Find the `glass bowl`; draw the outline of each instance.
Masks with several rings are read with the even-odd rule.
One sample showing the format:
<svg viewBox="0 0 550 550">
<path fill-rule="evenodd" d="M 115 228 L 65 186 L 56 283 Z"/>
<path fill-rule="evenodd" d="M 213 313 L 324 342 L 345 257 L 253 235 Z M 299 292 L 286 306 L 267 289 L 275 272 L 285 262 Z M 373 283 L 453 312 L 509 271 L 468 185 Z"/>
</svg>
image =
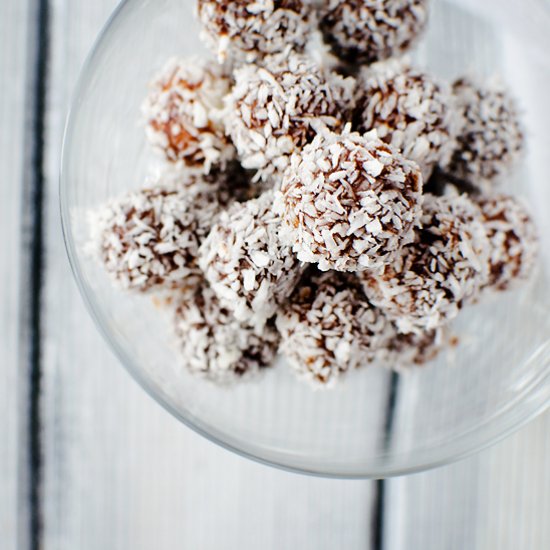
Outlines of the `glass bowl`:
<svg viewBox="0 0 550 550">
<path fill-rule="evenodd" d="M 546 255 L 536 279 L 518 291 L 506 294 L 464 311 L 452 329 L 460 337 L 460 345 L 428 365 L 398 374 L 381 368 L 367 368 L 350 374 L 334 391 L 314 391 L 296 380 L 283 361 L 258 381 L 224 389 L 191 376 L 178 362 L 167 317 L 152 305 L 150 297 L 130 295 L 114 289 L 106 275 L 85 253 L 87 230 L 85 212 L 110 198 L 142 186 L 151 159 L 139 121 L 139 108 L 151 77 L 170 55 L 207 54 L 200 43 L 191 0 L 129 0 L 121 4 L 102 33 L 84 69 L 75 94 L 67 126 L 62 163 L 61 206 L 67 248 L 78 284 L 96 323 L 124 365 L 149 394 L 185 424 L 214 441 L 242 455 L 289 470 L 334 477 L 371 478 L 408 473 L 447 463 L 492 443 L 530 420 L 548 404 L 550 396 L 550 297 Z M 543 56 L 534 55 L 533 45 L 506 31 L 507 26 L 485 10 L 481 15 L 452 2 L 434 2 L 431 28 L 414 56 L 441 77 L 451 78 L 472 70 L 485 75 L 498 71 L 509 81 L 524 110 L 530 145 L 524 164 L 510 187 L 530 198 L 541 229 L 543 252 L 549 251 L 550 221 L 544 209 L 550 204 L 546 157 L 548 109 L 540 75 L 549 79 Z"/>
</svg>

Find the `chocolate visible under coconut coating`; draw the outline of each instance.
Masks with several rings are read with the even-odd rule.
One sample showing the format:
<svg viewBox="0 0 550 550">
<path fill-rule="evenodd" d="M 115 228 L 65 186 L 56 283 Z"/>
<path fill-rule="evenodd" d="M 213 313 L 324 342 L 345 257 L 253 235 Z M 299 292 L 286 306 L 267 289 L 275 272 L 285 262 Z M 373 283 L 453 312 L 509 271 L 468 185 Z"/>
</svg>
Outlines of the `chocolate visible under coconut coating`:
<svg viewBox="0 0 550 550">
<path fill-rule="evenodd" d="M 174 58 L 169 60 L 150 85 L 150 91 L 141 108 L 146 121 L 147 138 L 154 147 L 162 152 L 169 161 L 181 161 L 187 166 L 199 168 L 207 174 L 213 166 L 223 166 L 236 156 L 235 149 L 225 134 L 222 117 L 223 99 L 230 89 L 230 80 L 216 63 L 198 58 L 180 59 Z"/>
<path fill-rule="evenodd" d="M 515 102 L 500 85 L 484 86 L 464 78 L 457 81 L 453 88 L 457 101 L 465 122 L 463 129 L 458 136 L 458 145 L 447 168 L 454 175 L 475 181 L 480 179 L 489 180 L 506 175 L 520 155 L 524 145 L 524 137 Z"/>
<path fill-rule="evenodd" d="M 202 285 L 194 292 L 184 292 L 175 306 L 174 325 L 181 358 L 183 365 L 193 373 L 215 382 L 224 384 L 234 382 L 257 375 L 261 371 L 271 366 L 277 351 L 279 336 L 273 325 L 269 324 L 258 330 L 245 326 L 237 321 L 230 311 L 221 306 L 214 292 L 207 285 Z"/>
<path fill-rule="evenodd" d="M 293 254 L 290 247 L 281 243 L 279 236 L 280 218 L 272 212 L 273 192 L 268 191 L 256 199 L 234 205 L 223 213 L 200 248 L 199 264 L 207 280 L 224 307 L 233 312 L 237 320 L 256 326 L 261 326 L 276 313 L 277 308 L 292 292 L 303 270 L 301 264 Z"/>
<path fill-rule="evenodd" d="M 354 78 L 344 78 L 319 66 L 307 56 L 290 53 L 284 55 L 270 57 L 265 66 L 245 65 L 235 72 L 235 86 L 228 97 L 227 112 L 227 131 L 235 144 L 244 167 L 259 170 L 259 176 L 266 180 L 274 174 L 281 175 L 289 163 L 289 155 L 311 141 L 320 127 L 339 128 L 351 117 L 355 82 Z"/>
<path fill-rule="evenodd" d="M 537 230 L 533 220 L 525 206 L 517 198 L 502 194 L 496 194 L 487 196 L 480 196 L 476 201 L 481 209 L 484 225 L 490 241 L 489 272 L 489 279 L 486 286 L 491 289 L 501 291 L 507 290 L 521 281 L 529 278 L 533 271 L 538 257 L 538 239 Z"/>
<path fill-rule="evenodd" d="M 287 303 L 278 313 L 276 324 L 281 336 L 280 352 L 285 356 L 299 377 L 318 387 L 331 387 L 345 372 L 370 364 L 385 345 L 389 335 L 393 333 L 391 324 L 383 313 L 372 306 L 365 297 L 356 278 L 350 275 L 335 272 L 321 273 L 315 270 L 302 280 Z"/>
<path fill-rule="evenodd" d="M 385 347 L 378 355 L 377 363 L 389 368 L 397 371 L 411 367 L 424 365 L 436 358 L 446 345 L 445 330 L 440 328 L 418 333 L 401 334 L 394 326 L 394 334 L 386 342 Z"/>
<path fill-rule="evenodd" d="M 358 79 L 356 117 L 357 124 L 360 131 L 376 130 L 380 139 L 400 150 L 404 156 L 418 163 L 426 182 L 436 164 L 444 165 L 448 163 L 456 147 L 456 138 L 463 125 L 462 117 L 455 106 L 455 100 L 448 85 L 400 60 L 392 60 L 373 65 L 362 70 Z"/>
<path fill-rule="evenodd" d="M 409 48 L 425 28 L 428 16 L 428 0 L 322 0 L 320 12 L 320 26 L 326 42 L 330 44 L 335 54 L 344 60 L 356 63 L 372 63 L 400 54 Z"/>
<path fill-rule="evenodd" d="M 111 201 L 90 215 L 92 234 L 91 246 L 106 270 L 122 289 L 145 291 L 183 287 L 195 284 L 200 273 L 197 263 L 199 245 L 205 236 L 219 211 L 219 207 L 215 193 L 202 191 L 191 193 L 187 188 L 178 189 L 171 187 L 155 187 L 126 195 L 120 199 Z"/>
<path fill-rule="evenodd" d="M 473 299 L 487 282 L 489 274 L 489 242 L 479 207 L 465 195 L 436 197 L 426 193 L 423 207 L 422 228 L 418 230 L 415 242 L 405 246 L 391 263 L 380 272 L 364 272 L 358 275 L 363 282 L 364 291 L 371 302 L 385 312 L 396 324 L 400 332 L 406 333 L 413 332 L 419 333 L 436 328 L 455 318 L 465 300 Z"/>
<path fill-rule="evenodd" d="M 259 185 L 252 181 L 252 175 L 241 167 L 237 161 L 232 161 L 226 165 L 224 169 L 218 167 L 211 170 L 209 174 L 204 174 L 198 170 L 187 167 L 182 161 L 171 163 L 163 163 L 154 167 L 153 175 L 150 179 L 152 184 L 177 190 L 186 191 L 191 194 L 202 193 L 211 194 L 219 203 L 221 208 L 227 207 L 234 202 L 239 202 L 251 199 L 258 195 Z"/>
<path fill-rule="evenodd" d="M 220 60 L 232 60 L 250 62 L 255 61 L 265 55 L 280 52 L 290 45 L 297 51 L 303 50 L 313 23 L 314 11 L 308 1 L 294 0 L 198 0 L 198 14 L 203 27 L 202 38 L 217 54 Z"/>
<path fill-rule="evenodd" d="M 346 131 L 340 135 L 326 131 L 317 136 L 314 141 L 292 157 L 291 165 L 287 171 L 275 207 L 282 216 L 281 237 L 289 244 L 302 262 L 317 263 L 320 270 L 354 271 L 378 268 L 390 262 L 402 246 L 414 239 L 414 228 L 421 216 L 422 179 L 418 166 L 404 157 L 394 149 L 371 135 L 362 135 Z"/>
</svg>

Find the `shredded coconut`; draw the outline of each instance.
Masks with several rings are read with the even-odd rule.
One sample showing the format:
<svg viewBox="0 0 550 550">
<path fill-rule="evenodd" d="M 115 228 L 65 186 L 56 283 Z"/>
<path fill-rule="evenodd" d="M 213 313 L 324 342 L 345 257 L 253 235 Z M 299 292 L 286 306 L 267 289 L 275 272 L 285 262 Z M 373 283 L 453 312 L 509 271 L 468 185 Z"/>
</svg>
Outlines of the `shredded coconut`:
<svg viewBox="0 0 550 550">
<path fill-rule="evenodd" d="M 198 249 L 219 211 L 219 205 L 215 193 L 202 191 L 191 193 L 186 189 L 178 189 L 171 187 L 155 187 L 130 194 L 118 200 L 113 200 L 90 214 L 92 237 L 91 248 L 117 284 L 126 290 L 147 291 L 165 288 L 169 289 L 194 285 L 200 273 L 197 263 Z"/>
<path fill-rule="evenodd" d="M 207 174 L 214 167 L 219 166 L 223 167 L 236 156 L 235 149 L 225 135 L 222 118 L 224 97 L 229 91 L 231 82 L 216 63 L 198 58 L 180 59 L 172 58 L 150 84 L 150 92 L 142 106 L 142 112 L 146 122 L 146 134 L 150 143 L 170 161 L 182 161 L 186 166 L 197 167 Z"/>
<path fill-rule="evenodd" d="M 437 197 L 426 194 L 423 207 L 422 228 L 418 230 L 415 242 L 405 246 L 390 265 L 385 266 L 381 272 L 364 272 L 360 275 L 366 295 L 374 305 L 380 308 L 394 321 L 400 332 L 407 333 L 414 332 L 418 333 L 436 328 L 455 318 L 465 301 L 474 299 L 488 280 L 490 244 L 479 207 L 465 195 Z"/>
<path fill-rule="evenodd" d="M 198 14 L 203 27 L 201 35 L 205 43 L 216 52 L 220 61 L 233 60 L 240 62 L 251 62 L 260 60 L 262 56 L 283 51 L 290 43 L 297 52 L 304 49 L 309 33 L 315 24 L 314 17 L 315 13 L 307 0 L 198 0 Z"/>
<path fill-rule="evenodd" d="M 276 323 L 281 336 L 280 352 L 285 356 L 299 377 L 317 387 L 332 387 L 343 374 L 354 369 L 371 364 L 388 342 L 388 336 L 394 334 L 391 324 L 382 312 L 373 307 L 367 300 L 353 276 L 334 272 L 322 273 L 314 271 L 302 280 L 287 303 L 279 312 Z"/>
<path fill-rule="evenodd" d="M 264 180 L 275 174 L 282 174 L 288 165 L 290 155 L 312 140 L 319 128 L 326 127 L 337 129 L 351 118 L 355 82 L 354 78 L 344 78 L 319 66 L 308 57 L 290 52 L 283 55 L 271 57 L 267 60 L 265 68 L 249 64 L 235 71 L 235 86 L 228 97 L 227 108 L 227 132 L 231 137 L 238 151 L 242 163 L 245 168 L 260 170 L 258 176 Z"/>
<path fill-rule="evenodd" d="M 294 155 L 285 176 L 281 190 L 277 195 L 275 207 L 282 216 L 281 238 L 292 246 L 299 259 L 304 262 L 317 263 L 320 270 L 353 271 L 378 268 L 392 261 L 402 246 L 414 239 L 414 228 L 421 215 L 422 179 L 418 166 L 372 135 L 363 136 L 346 130 L 341 136 L 324 130 L 300 153 Z"/>
<path fill-rule="evenodd" d="M 426 182 L 436 164 L 444 165 L 449 161 L 456 147 L 456 138 L 463 125 L 463 121 L 448 85 L 421 71 L 410 66 L 405 60 L 389 60 L 362 69 L 358 82 L 357 101 L 356 111 L 359 127 L 363 132 L 375 129 L 382 140 L 401 150 L 404 156 L 418 163 Z"/>
<path fill-rule="evenodd" d="M 280 218 L 272 212 L 273 193 L 269 190 L 258 198 L 244 203 L 236 204 L 222 214 L 201 247 L 199 263 L 208 281 L 224 307 L 233 312 L 237 320 L 256 326 L 261 326 L 276 313 L 277 307 L 290 295 L 302 272 L 301 264 L 292 253 L 290 247 L 282 244 L 279 238 Z"/>
<path fill-rule="evenodd" d="M 401 334 L 393 324 L 394 330 L 394 334 L 388 340 L 385 346 L 377 355 L 377 363 L 391 369 L 398 371 L 412 367 L 424 365 L 436 358 L 448 343 L 447 332 L 444 328 L 440 328 L 418 333 Z"/>
<path fill-rule="evenodd" d="M 532 273 L 537 261 L 539 245 L 537 231 L 534 222 L 525 206 L 518 199 L 508 195 L 496 194 L 497 195 L 482 196 L 477 200 L 482 212 L 484 225 L 487 231 L 490 243 L 489 269 L 490 273 L 487 287 L 494 290 L 503 291 L 514 287 L 521 281 L 528 279 Z"/>
<path fill-rule="evenodd" d="M 229 311 L 220 304 L 214 292 L 206 284 L 197 288 L 195 292 L 184 292 L 175 305 L 174 326 L 182 364 L 193 373 L 220 384 L 225 384 L 250 378 L 271 366 L 276 354 L 279 340 L 277 332 L 271 323 L 258 330 L 239 323 Z"/>
<path fill-rule="evenodd" d="M 428 0 L 323 0 L 320 17 L 320 26 L 327 42 L 338 56 L 347 61 L 358 63 L 371 63 L 400 54 L 410 48 L 425 28 L 428 17 Z"/>
<path fill-rule="evenodd" d="M 449 164 L 449 169 L 454 175 L 475 180 L 492 180 L 506 173 L 517 160 L 524 146 L 524 137 L 515 103 L 505 90 L 496 84 L 485 87 L 467 79 L 460 79 L 454 85 L 454 91 L 465 122 L 462 132 L 458 135 L 458 145 Z"/>
</svg>

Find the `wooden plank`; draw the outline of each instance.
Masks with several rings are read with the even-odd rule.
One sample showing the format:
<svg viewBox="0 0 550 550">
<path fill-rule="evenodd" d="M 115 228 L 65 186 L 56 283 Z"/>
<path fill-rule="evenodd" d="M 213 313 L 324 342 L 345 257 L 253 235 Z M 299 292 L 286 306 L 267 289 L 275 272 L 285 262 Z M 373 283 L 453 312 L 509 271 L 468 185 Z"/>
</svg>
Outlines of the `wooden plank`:
<svg viewBox="0 0 550 550">
<path fill-rule="evenodd" d="M 422 474 L 391 480 L 388 491 L 388 519 L 385 529 L 388 550 L 438 550 L 487 549 L 514 550 L 518 548 L 550 548 L 550 416 L 548 412 L 516 434 L 491 449 L 457 464 Z"/>
<path fill-rule="evenodd" d="M 20 268 L 22 259 L 20 233 L 22 225 L 22 192 L 25 173 L 25 162 L 28 152 L 25 148 L 27 85 L 28 81 L 27 62 L 29 55 L 28 45 L 34 39 L 30 34 L 30 3 L 22 0 L 4 0 L 0 5 L 0 179 L 0 221 L 2 232 L 7 238 L 3 239 L 0 279 L 0 347 L 3 356 L 0 365 L 0 414 L 2 435 L 0 443 L 0 545 L 3 550 L 14 550 L 27 544 L 28 507 L 27 503 L 26 420 L 27 388 L 26 371 L 20 370 L 18 321 L 20 317 Z"/>
<path fill-rule="evenodd" d="M 520 548 L 550 548 L 550 413 L 546 413 L 500 444 L 460 463 L 430 472 L 389 481 L 385 532 L 388 550 L 492 549 L 513 550 Z M 514 94 L 520 99 L 528 132 L 529 148 L 528 168 L 530 173 L 528 189 L 537 200 L 531 199 L 542 235 L 547 239 L 550 234 L 550 221 L 545 211 L 550 198 L 547 182 L 547 127 L 550 111 L 545 95 L 550 83 L 550 68 L 545 60 L 529 55 L 530 42 L 514 28 L 512 33 L 503 36 L 499 49 L 507 64 L 503 67 L 505 80 L 512 86 Z M 427 421 L 428 407 L 412 403 L 403 403 L 401 414 L 397 413 L 398 421 L 406 422 L 407 416 L 413 421 L 408 425 L 413 439 L 415 427 Z M 548 243 L 544 240 L 543 249 L 548 250 Z M 507 10 L 499 10 L 499 16 L 505 14 Z"/>
<path fill-rule="evenodd" d="M 48 125 L 47 285 L 45 290 L 44 393 L 43 403 L 45 479 L 44 494 L 45 550 L 94 550 L 98 548 L 187 548 L 191 549 L 244 548 L 363 549 L 367 547 L 372 487 L 370 483 L 338 482 L 302 477 L 254 464 L 213 446 L 179 424 L 144 394 L 122 369 L 95 330 L 72 280 L 61 239 L 57 203 L 58 158 L 65 113 L 78 71 L 96 33 L 115 4 L 113 0 L 78 2 L 59 0 L 54 3 Z"/>
</svg>

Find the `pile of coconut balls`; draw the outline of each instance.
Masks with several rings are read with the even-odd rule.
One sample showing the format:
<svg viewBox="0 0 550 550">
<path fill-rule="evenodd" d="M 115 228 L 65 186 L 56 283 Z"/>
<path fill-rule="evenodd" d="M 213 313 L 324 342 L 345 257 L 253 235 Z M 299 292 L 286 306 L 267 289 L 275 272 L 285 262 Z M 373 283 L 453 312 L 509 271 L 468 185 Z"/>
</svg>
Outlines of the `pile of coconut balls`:
<svg viewBox="0 0 550 550">
<path fill-rule="evenodd" d="M 422 364 L 434 358 L 451 341 L 446 328 L 462 309 L 491 293 L 513 289 L 532 274 L 537 258 L 537 232 L 530 214 L 519 199 L 498 191 L 522 153 L 524 138 L 514 102 L 502 86 L 462 77 L 450 84 L 414 65 L 402 54 L 414 45 L 427 24 L 428 0 L 198 0 L 197 11 L 203 41 L 214 51 L 211 59 L 171 59 L 153 80 L 142 109 L 147 139 L 155 153 L 156 173 L 143 190 L 109 202 L 93 212 L 93 247 L 104 268 L 122 290 L 168 295 L 181 363 L 190 371 L 220 384 L 248 379 L 271 367 L 280 353 L 299 377 L 318 387 L 330 387 L 349 371 L 372 366 L 399 368 Z"/>
</svg>

